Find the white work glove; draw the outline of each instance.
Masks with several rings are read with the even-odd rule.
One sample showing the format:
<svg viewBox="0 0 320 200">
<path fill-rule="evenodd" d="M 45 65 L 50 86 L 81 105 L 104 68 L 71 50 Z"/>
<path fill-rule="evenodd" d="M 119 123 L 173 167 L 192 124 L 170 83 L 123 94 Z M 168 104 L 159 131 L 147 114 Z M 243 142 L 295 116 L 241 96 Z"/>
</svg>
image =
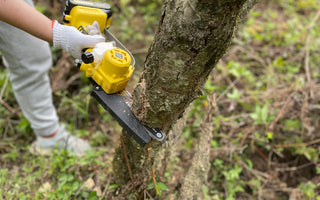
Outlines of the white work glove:
<svg viewBox="0 0 320 200">
<path fill-rule="evenodd" d="M 96 21 L 94 21 L 92 25 L 87 25 L 87 29 L 89 33 L 89 35 L 101 35 L 100 27 L 98 22 Z"/>
<path fill-rule="evenodd" d="M 58 21 L 54 21 L 53 28 L 53 46 L 57 48 L 61 48 L 65 50 L 71 54 L 74 58 L 76 58 L 80 59 L 81 57 L 82 49 L 87 48 L 93 48 L 97 43 L 104 42 L 105 38 L 100 34 L 92 35 L 87 35 L 83 34 L 74 27 L 72 26 L 62 25 L 57 22 Z"/>
</svg>

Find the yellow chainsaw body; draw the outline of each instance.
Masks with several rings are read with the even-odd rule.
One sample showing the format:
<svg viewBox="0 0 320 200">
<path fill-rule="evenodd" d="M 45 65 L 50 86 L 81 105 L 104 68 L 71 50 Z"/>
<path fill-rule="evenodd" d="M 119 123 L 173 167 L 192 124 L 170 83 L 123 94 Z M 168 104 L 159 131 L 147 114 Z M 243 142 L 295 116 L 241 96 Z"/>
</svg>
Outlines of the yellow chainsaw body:
<svg viewBox="0 0 320 200">
<path fill-rule="evenodd" d="M 111 94 L 120 92 L 120 91 L 124 90 L 133 73 L 134 69 L 130 64 L 131 62 L 131 58 L 129 54 L 125 51 L 119 48 L 116 48 L 108 50 L 104 53 L 104 57 L 100 63 L 95 63 L 95 62 L 87 64 L 83 63 L 81 64 L 80 69 L 81 71 L 85 72 L 86 76 L 92 78 L 107 94 Z M 88 49 L 87 51 L 92 51 L 92 49 Z"/>
<path fill-rule="evenodd" d="M 96 63 L 94 62 L 87 64 L 83 62 L 80 66 L 80 70 L 84 72 L 86 76 L 91 78 L 108 94 L 117 93 L 124 90 L 129 80 L 132 75 L 134 68 L 131 64 L 131 58 L 129 54 L 124 50 L 120 48 L 114 48 L 106 51 L 100 63 Z M 65 25 L 75 26 L 79 31 L 83 32 L 87 32 L 86 25 L 91 25 L 95 21 L 99 22 L 100 30 L 103 34 L 105 27 L 109 27 L 111 22 L 111 16 L 107 16 L 109 15 L 101 9 L 93 6 L 89 4 L 93 4 L 96 2 L 80 1 L 73 0 L 72 4 L 81 3 L 81 5 L 72 6 L 68 13 L 64 17 Z M 85 50 L 91 52 L 92 49 Z M 84 5 L 87 3 L 88 7 Z"/>
</svg>

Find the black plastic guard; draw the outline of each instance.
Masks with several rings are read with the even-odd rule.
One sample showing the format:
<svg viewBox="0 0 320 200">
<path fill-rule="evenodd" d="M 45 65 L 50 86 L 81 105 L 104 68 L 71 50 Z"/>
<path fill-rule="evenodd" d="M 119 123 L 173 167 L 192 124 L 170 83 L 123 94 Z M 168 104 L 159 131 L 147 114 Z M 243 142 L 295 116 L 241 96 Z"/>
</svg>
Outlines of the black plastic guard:
<svg viewBox="0 0 320 200">
<path fill-rule="evenodd" d="M 129 135 L 143 147 L 151 141 L 151 137 L 156 140 L 161 141 L 165 138 L 165 134 L 161 130 L 147 127 L 141 124 L 139 120 L 135 116 L 132 112 L 129 106 L 121 95 L 117 94 L 108 94 L 98 86 L 95 86 L 91 94 L 112 116 Z"/>
</svg>

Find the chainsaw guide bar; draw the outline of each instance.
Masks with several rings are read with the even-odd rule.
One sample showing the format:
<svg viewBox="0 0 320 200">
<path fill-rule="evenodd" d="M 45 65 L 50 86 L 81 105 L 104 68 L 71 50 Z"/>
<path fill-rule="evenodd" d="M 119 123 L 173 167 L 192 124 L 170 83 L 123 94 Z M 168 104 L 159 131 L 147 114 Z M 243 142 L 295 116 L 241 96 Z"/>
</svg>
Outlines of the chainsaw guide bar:
<svg viewBox="0 0 320 200">
<path fill-rule="evenodd" d="M 131 105 L 124 99 L 129 98 L 131 99 L 131 95 L 129 93 L 124 97 L 124 93 L 108 94 L 103 90 L 91 79 L 94 86 L 91 95 L 102 105 L 105 110 L 109 112 L 112 116 L 127 133 L 137 142 L 143 147 L 150 142 L 152 138 L 158 141 L 163 141 L 166 135 L 159 129 L 152 128 L 142 125 L 140 122 L 132 112 L 131 109 Z"/>
</svg>

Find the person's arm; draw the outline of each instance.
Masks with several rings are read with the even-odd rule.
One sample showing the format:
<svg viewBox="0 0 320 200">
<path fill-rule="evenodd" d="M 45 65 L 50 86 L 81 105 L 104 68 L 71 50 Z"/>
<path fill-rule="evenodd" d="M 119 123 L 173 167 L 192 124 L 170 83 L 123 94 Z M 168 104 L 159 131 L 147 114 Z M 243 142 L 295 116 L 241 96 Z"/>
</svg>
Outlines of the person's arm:
<svg viewBox="0 0 320 200">
<path fill-rule="evenodd" d="M 5 22 L 29 33 L 30 34 L 46 41 L 53 45 L 54 47 L 61 48 L 65 50 L 70 53 L 73 57 L 77 58 L 81 58 L 82 49 L 94 47 L 97 43 L 104 42 L 105 38 L 101 34 L 97 35 L 86 35 L 81 33 L 74 27 L 60 24 L 56 21 L 52 21 L 48 18 L 26 3 L 22 0 L 0 0 L 0 20 Z"/>
<path fill-rule="evenodd" d="M 12 25 L 29 33 L 52 44 L 53 42 L 52 21 L 44 15 L 32 7 L 22 0 L 0 0 L 0 20 Z"/>
</svg>

